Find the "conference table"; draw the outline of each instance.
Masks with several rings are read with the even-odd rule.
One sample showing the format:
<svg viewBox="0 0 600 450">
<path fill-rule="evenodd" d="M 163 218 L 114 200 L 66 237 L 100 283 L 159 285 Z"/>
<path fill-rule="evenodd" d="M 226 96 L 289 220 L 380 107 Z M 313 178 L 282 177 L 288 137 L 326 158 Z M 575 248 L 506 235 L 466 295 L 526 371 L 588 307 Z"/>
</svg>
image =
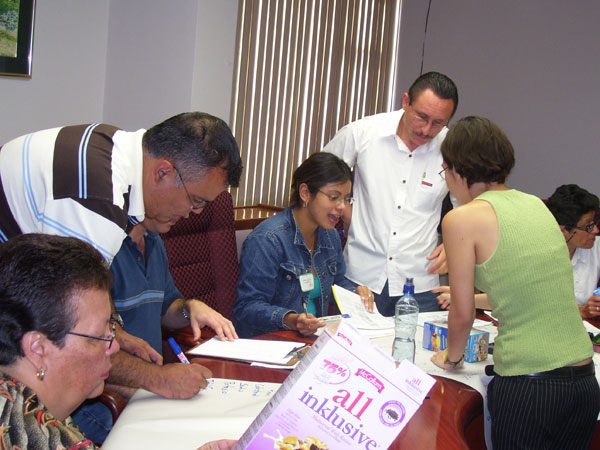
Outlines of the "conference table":
<svg viewBox="0 0 600 450">
<path fill-rule="evenodd" d="M 483 399 L 477 390 L 455 380 L 434 376 L 437 381 L 422 405 L 393 443 L 390 449 L 442 449 L 446 450 L 463 449 L 485 449 L 483 422 Z M 291 371 L 283 369 L 274 369 L 252 366 L 246 363 L 210 358 L 195 358 L 202 364 L 209 368 L 213 373 L 213 377 L 235 379 L 247 381 L 283 382 Z M 280 331 L 260 336 L 255 339 L 280 340 L 287 340 L 310 343 L 315 339 L 301 337 L 294 331 Z"/>
<path fill-rule="evenodd" d="M 477 450 L 486 448 L 484 433 L 484 411 L 483 398 L 478 390 L 463 383 L 443 376 L 433 375 L 436 382 L 421 406 L 389 448 L 394 449 L 416 448 L 421 449 L 472 449 Z M 195 357 L 194 361 L 202 364 L 211 370 L 214 378 L 263 383 L 282 383 L 289 374 L 291 370 L 269 368 L 251 365 L 247 363 L 215 358 Z M 311 343 L 316 339 L 303 337 L 293 331 L 279 331 L 259 336 L 254 339 L 281 340 Z M 600 449 L 600 427 L 597 427 L 591 449 Z M 600 328 L 600 321 L 591 321 L 593 325 Z M 191 343 L 181 342 L 186 348 Z M 169 360 L 167 353 L 164 359 Z M 118 446 L 111 448 L 122 448 Z"/>
</svg>

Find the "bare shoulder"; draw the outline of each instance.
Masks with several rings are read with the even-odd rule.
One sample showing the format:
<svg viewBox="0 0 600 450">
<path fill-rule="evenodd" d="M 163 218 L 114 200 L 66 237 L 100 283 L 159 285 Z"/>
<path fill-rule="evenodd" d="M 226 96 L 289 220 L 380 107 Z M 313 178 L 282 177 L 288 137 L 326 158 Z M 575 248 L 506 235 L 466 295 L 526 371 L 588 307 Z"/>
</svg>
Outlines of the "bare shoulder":
<svg viewBox="0 0 600 450">
<path fill-rule="evenodd" d="M 442 224 L 443 232 L 448 232 L 460 230 L 462 232 L 470 232 L 480 228 L 485 224 L 491 224 L 496 222 L 496 217 L 493 207 L 487 202 L 480 200 L 475 200 L 453 209 L 447 213 L 443 220 Z"/>
</svg>

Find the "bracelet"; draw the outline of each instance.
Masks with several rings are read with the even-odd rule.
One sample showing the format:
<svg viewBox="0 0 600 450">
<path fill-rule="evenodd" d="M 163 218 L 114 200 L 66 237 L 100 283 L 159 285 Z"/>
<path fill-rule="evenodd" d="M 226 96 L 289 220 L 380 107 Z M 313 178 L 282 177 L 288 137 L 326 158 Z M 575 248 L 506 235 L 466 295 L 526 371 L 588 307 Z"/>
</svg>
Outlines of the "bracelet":
<svg viewBox="0 0 600 450">
<path fill-rule="evenodd" d="M 186 309 L 186 305 L 188 300 L 186 298 L 183 303 L 181 312 L 184 318 L 188 321 L 190 321 L 190 317 L 188 312 Z"/>
<path fill-rule="evenodd" d="M 446 357 L 444 363 L 445 364 L 447 364 L 453 366 L 453 368 L 456 368 L 462 361 L 463 363 L 464 355 L 461 355 L 460 359 L 458 361 L 454 362 L 447 359 L 447 351 L 446 353 Z"/>
</svg>

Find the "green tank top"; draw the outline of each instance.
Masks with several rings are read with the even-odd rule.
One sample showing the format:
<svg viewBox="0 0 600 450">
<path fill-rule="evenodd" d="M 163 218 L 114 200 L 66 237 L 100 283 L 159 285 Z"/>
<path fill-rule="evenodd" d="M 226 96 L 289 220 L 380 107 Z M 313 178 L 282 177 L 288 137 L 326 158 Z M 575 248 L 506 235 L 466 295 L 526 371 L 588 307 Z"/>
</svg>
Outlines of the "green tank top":
<svg viewBox="0 0 600 450">
<path fill-rule="evenodd" d="M 475 266 L 475 286 L 487 294 L 499 323 L 493 358 L 496 372 L 504 377 L 545 371 L 579 362 L 593 355 L 593 348 L 581 319 L 575 299 L 572 269 L 565 240 L 556 221 L 541 200 L 537 197 L 514 190 L 502 191 L 487 191 L 475 199 L 487 201 L 494 209 L 499 225 L 498 243 L 494 252 L 486 262 Z"/>
</svg>

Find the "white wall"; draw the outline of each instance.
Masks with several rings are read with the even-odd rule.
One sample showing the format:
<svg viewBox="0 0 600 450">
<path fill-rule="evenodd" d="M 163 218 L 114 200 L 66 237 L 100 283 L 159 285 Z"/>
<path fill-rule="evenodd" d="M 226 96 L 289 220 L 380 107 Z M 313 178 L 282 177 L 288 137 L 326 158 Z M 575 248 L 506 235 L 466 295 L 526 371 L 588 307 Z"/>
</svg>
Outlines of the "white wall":
<svg viewBox="0 0 600 450">
<path fill-rule="evenodd" d="M 194 74 L 192 86 L 192 110 L 196 110 L 208 112 L 222 119 L 230 124 L 230 111 L 234 64 L 235 58 L 238 0 L 202 0 L 198 11 Z"/>
<path fill-rule="evenodd" d="M 112 0 L 110 7 L 106 87 L 104 110 L 104 120 L 127 130 L 147 128 L 175 114 L 190 110 L 196 33 L 197 0 L 181 0 L 166 2 L 162 0 L 136 0 L 118 1 Z"/>
<path fill-rule="evenodd" d="M 184 111 L 199 110 L 211 113 L 229 122 L 229 116 L 237 19 L 237 0 L 180 0 L 167 2 L 163 0 L 111 0 L 110 9 L 106 87 L 104 120 L 126 129 L 148 128 L 166 118 Z"/>
<path fill-rule="evenodd" d="M 41 0 L 36 3 L 32 71 L 32 79 L 0 76 L 0 144 L 30 131 L 68 124 L 102 121 L 107 43 L 109 2 L 104 0 Z"/>
<path fill-rule="evenodd" d="M 36 7 L 32 79 L 0 77 L 0 144 L 28 132 L 56 126 L 103 121 L 130 130 L 151 126 L 166 118 L 183 111 L 202 110 L 218 116 L 229 122 L 237 16 L 237 0 L 39 0 Z"/>
<path fill-rule="evenodd" d="M 149 126 L 173 114 L 190 109 L 204 110 L 229 121 L 238 0 L 42 0 L 37 2 L 34 40 L 33 75 L 31 79 L 0 77 L 0 144 L 26 132 L 65 124 L 105 121 L 129 129 Z M 460 102 L 457 117 L 472 114 L 486 115 L 498 123 L 508 134 L 516 148 L 517 165 L 509 181 L 512 186 L 546 197 L 558 184 L 576 182 L 599 195 L 600 189 L 596 172 L 600 166 L 600 151 L 595 131 L 596 105 L 600 104 L 600 91 L 597 87 L 600 70 L 597 27 L 600 22 L 600 3 L 595 0 L 568 2 L 553 0 L 524 2 L 520 0 L 433 0 L 426 42 L 424 70 L 439 70 L 451 76 L 459 86 Z M 403 1 L 399 90 L 405 90 L 419 73 L 427 1 Z"/>
<path fill-rule="evenodd" d="M 431 7 L 425 50 L 424 71 L 435 70 L 448 74 L 458 84 L 460 100 L 456 118 L 471 114 L 487 116 L 506 131 L 515 148 L 517 161 L 508 185 L 546 198 L 559 184 L 576 183 L 599 195 L 600 148 L 596 127 L 597 107 L 600 103 L 600 57 L 598 34 L 600 19 L 600 3 L 596 0 L 578 0 L 572 3 L 561 0 L 530 1 L 514 0 L 433 0 Z M 401 51 L 401 89 L 405 90 L 419 74 L 427 1 L 403 1 Z"/>
</svg>

